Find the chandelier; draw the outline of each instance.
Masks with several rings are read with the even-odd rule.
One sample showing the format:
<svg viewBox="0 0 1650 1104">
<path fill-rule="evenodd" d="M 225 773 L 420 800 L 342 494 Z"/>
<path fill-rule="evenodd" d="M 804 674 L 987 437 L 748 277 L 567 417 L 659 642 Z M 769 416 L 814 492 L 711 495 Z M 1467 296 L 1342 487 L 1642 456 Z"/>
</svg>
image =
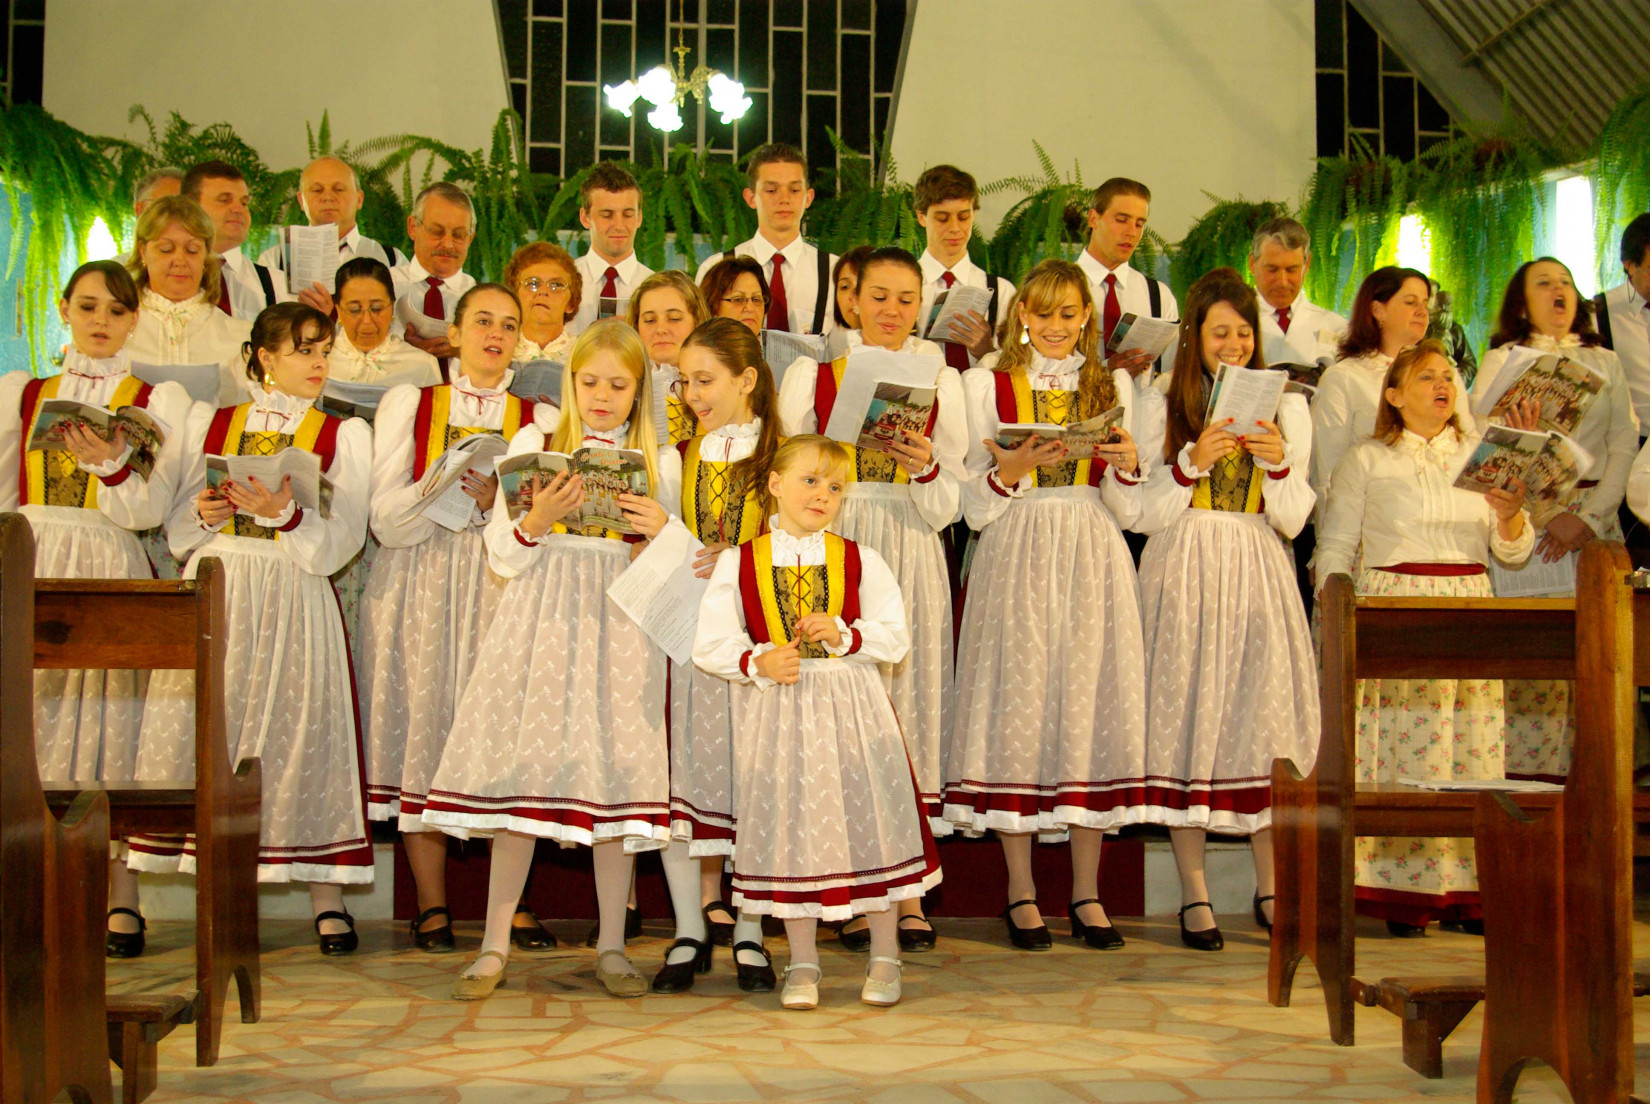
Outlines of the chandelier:
<svg viewBox="0 0 1650 1104">
<path fill-rule="evenodd" d="M 630 118 L 638 98 L 654 106 L 645 118 L 654 128 L 667 134 L 680 129 L 685 125 L 681 110 L 689 95 L 696 97 L 726 124 L 740 119 L 752 105 L 742 83 L 702 64 L 687 73 L 686 60 L 692 50 L 681 43 L 681 28 L 678 26 L 678 45 L 672 49 L 676 57 L 674 64 L 657 66 L 633 80 L 627 80 L 618 85 L 604 85 L 603 89 L 608 105 Z"/>
</svg>

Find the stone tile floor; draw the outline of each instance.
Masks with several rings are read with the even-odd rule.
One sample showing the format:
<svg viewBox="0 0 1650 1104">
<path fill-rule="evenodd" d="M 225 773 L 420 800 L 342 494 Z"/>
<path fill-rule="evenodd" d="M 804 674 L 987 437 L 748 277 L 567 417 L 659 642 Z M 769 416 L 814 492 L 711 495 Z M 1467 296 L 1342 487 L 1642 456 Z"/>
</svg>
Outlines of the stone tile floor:
<svg viewBox="0 0 1650 1104">
<path fill-rule="evenodd" d="M 1272 1008 L 1265 999 L 1266 942 L 1249 918 L 1222 917 L 1227 950 L 1203 955 L 1180 947 L 1172 919 L 1122 920 L 1129 946 L 1117 952 L 1092 952 L 1058 934 L 1050 954 L 1013 951 L 996 920 L 942 920 L 937 951 L 907 957 L 905 1002 L 891 1010 L 870 1009 L 856 999 L 865 961 L 824 938 L 822 1006 L 811 1012 L 784 1012 L 776 994 L 748 996 L 737 990 L 727 950 L 691 994 L 616 1001 L 602 994 L 581 938 L 589 922 L 554 923 L 565 949 L 542 955 L 516 954 L 505 986 L 483 1003 L 448 1000 L 452 980 L 479 943 L 479 925 L 458 925 L 461 953 L 434 957 L 411 949 L 403 924 L 363 921 L 361 951 L 349 958 L 322 959 L 302 921 L 265 921 L 263 1020 L 257 1024 L 227 1023 L 220 1062 L 210 1069 L 193 1067 L 193 1028 L 181 1027 L 162 1043 L 156 1103 L 242 1101 L 283 1104 L 384 1100 L 399 1104 L 491 1104 L 643 1100 L 714 1104 L 726 1101 L 884 1101 L 895 1104 L 1217 1101 L 1472 1101 L 1482 1014 L 1471 1014 L 1445 1045 L 1445 1079 L 1428 1082 L 1402 1065 L 1398 1021 L 1380 1009 L 1358 1009 L 1356 1048 L 1331 1045 L 1316 979 L 1303 964 L 1293 1008 Z M 1424 942 L 1391 940 L 1377 924 L 1360 927 L 1360 976 L 1481 971 L 1481 941 L 1435 930 Z M 138 961 L 109 963 L 112 989 L 181 991 L 192 974 L 192 926 L 176 922 L 151 924 L 150 952 Z M 1516 1099 L 1527 1103 L 1569 1100 L 1556 1075 L 1542 1067 L 1525 1073 Z M 629 952 L 650 977 L 668 945 L 668 929 L 651 923 Z M 1638 1033 L 1638 1083 L 1650 1085 L 1650 1019 Z M 1650 952 L 1650 924 L 1635 926 L 1641 955 Z M 769 940 L 783 968 L 783 938 Z"/>
</svg>

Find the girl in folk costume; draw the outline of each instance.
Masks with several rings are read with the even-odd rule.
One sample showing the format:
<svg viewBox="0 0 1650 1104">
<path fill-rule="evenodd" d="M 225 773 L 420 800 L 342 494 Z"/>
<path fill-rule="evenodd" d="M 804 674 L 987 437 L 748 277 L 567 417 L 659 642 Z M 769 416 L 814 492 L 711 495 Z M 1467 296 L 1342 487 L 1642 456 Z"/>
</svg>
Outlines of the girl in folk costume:
<svg viewBox="0 0 1650 1104">
<path fill-rule="evenodd" d="M 1275 758 L 1290 758 L 1304 768 L 1314 760 L 1320 730 L 1316 661 L 1286 539 L 1298 533 L 1312 511 L 1314 497 L 1308 479 L 1312 424 L 1303 397 L 1284 394 L 1275 420 L 1243 427 L 1203 421 L 1218 368 L 1263 369 L 1256 295 L 1231 268 L 1219 268 L 1194 283 L 1183 311 L 1174 372 L 1156 424 L 1141 434 L 1142 451 L 1162 461 L 1144 489 L 1139 530 L 1151 535 L 1139 568 L 1148 680 L 1147 818 L 1169 826 L 1182 889 L 1181 939 L 1195 950 L 1218 950 L 1224 945 L 1209 902 L 1203 868 L 1207 830 L 1250 835 L 1258 885 L 1253 905 L 1257 923 L 1269 927 L 1273 880 L 1270 829 L 1270 776 Z"/>
<path fill-rule="evenodd" d="M 847 334 L 848 354 L 827 364 L 800 360 L 786 372 L 781 386 L 780 413 L 786 430 L 793 433 L 823 432 L 829 422 L 838 388 L 852 354 L 860 348 L 930 355 L 935 360 L 937 395 L 924 432 L 902 431 L 881 449 L 855 448 L 844 504 L 833 531 L 877 551 L 897 576 L 912 637 L 910 651 L 883 667 L 883 675 L 904 732 L 932 830 L 943 835 L 952 829 L 939 815 L 942 766 L 952 710 L 953 626 L 949 574 L 940 533 L 958 518 L 968 436 L 967 414 L 958 372 L 943 363 L 940 347 L 913 336 L 921 304 L 922 274 L 917 260 L 902 249 L 884 248 L 869 252 L 859 270 L 855 299 L 861 322 L 859 332 Z M 900 939 L 903 950 L 922 951 L 934 946 L 934 930 L 923 915 L 921 899 L 913 896 L 901 904 Z M 850 949 L 864 949 L 870 939 L 863 925 L 846 925 L 840 936 Z"/>
<path fill-rule="evenodd" d="M 565 364 L 576 335 L 566 328 L 579 309 L 583 287 L 578 265 L 567 252 L 554 242 L 536 241 L 523 246 L 513 255 L 505 270 L 503 284 L 512 290 L 523 306 L 522 331 L 513 359 L 518 363 L 547 359 Z"/>
<path fill-rule="evenodd" d="M 340 332 L 329 357 L 329 380 L 362 383 L 408 383 L 419 388 L 441 382 L 440 363 L 431 355 L 409 344 L 394 330 L 395 295 L 392 275 L 383 262 L 371 257 L 356 257 L 338 267 L 335 279 L 335 303 Z"/>
<path fill-rule="evenodd" d="M 1552 563 L 1596 539 L 1623 540 L 1618 516 L 1632 465 L 1639 448 L 1639 433 L 1631 393 L 1616 353 L 1603 347 L 1593 324 L 1591 305 L 1580 297 L 1568 268 L 1556 259 L 1542 258 L 1520 266 L 1506 288 L 1495 333 L 1476 379 L 1475 396 L 1494 383 L 1514 345 L 1522 345 L 1544 354 L 1561 356 L 1597 373 L 1598 394 L 1574 428 L 1572 439 L 1592 457 L 1567 505 L 1539 525 L 1535 555 Z M 1508 679 L 1505 683 L 1506 733 L 1506 775 L 1560 781 L 1569 770 L 1574 719 L 1572 684 L 1566 681 Z M 1551 394 L 1541 405 L 1557 412 L 1571 400 L 1569 395 Z"/>
<path fill-rule="evenodd" d="M 135 363 L 161 366 L 216 364 L 220 370 L 218 405 L 231 405 L 247 397 L 243 347 L 251 329 L 247 320 L 234 318 L 218 307 L 224 289 L 222 263 L 212 249 L 216 232 L 212 220 L 195 201 L 183 196 L 169 196 L 153 201 L 137 220 L 133 252 L 127 264 L 140 292 L 142 310 L 126 351 Z"/>
<path fill-rule="evenodd" d="M 661 434 L 668 427 L 668 442 L 674 444 L 690 439 L 697 433 L 690 410 L 683 401 L 681 377 L 678 366 L 682 344 L 695 327 L 712 317 L 697 284 L 685 273 L 673 269 L 655 273 L 643 280 L 628 301 L 627 316 L 630 325 L 641 337 L 651 368 L 655 414 L 662 410 L 666 415 L 667 426 L 660 426 Z"/>
<path fill-rule="evenodd" d="M 219 557 L 227 575 L 229 646 L 224 677 L 230 762 L 256 756 L 263 764 L 259 880 L 308 882 L 322 954 L 347 954 L 357 946 L 352 920 L 343 909 L 342 885 L 371 882 L 374 862 L 365 827 L 364 800 L 348 650 L 339 611 L 328 577 L 360 550 L 366 530 L 371 462 L 371 428 L 360 419 L 340 420 L 313 409 L 326 378 L 333 323 L 316 309 L 294 301 L 268 308 L 256 318 L 247 351 L 252 400 L 216 411 L 197 403 L 185 428 L 188 471 L 166 527 L 174 554 L 188 558 L 184 577 L 192 577 L 202 556 Z M 193 768 L 195 690 L 192 672 L 163 670 L 152 675 L 136 768 L 139 781 L 191 777 Z M 206 456 L 269 456 L 288 446 L 314 453 L 333 487 L 329 517 L 294 502 L 289 477 L 273 488 L 258 480 L 208 485 Z M 193 868 L 188 851 L 133 838 L 129 865 L 147 872 Z"/>
<path fill-rule="evenodd" d="M 1144 660 L 1133 562 L 1119 527 L 1133 522 L 1146 465 L 1130 435 L 1139 400 L 1129 375 L 1103 367 L 1089 282 L 1077 265 L 1051 259 L 1035 267 L 1005 313 L 1002 349 L 962 376 L 971 430 L 963 513 L 979 533 L 960 637 L 956 720 L 946 762 L 945 814 L 969 835 L 997 831 L 1009 873 L 1009 906 L 1004 915 L 1014 945 L 1040 951 L 1052 943 L 1039 916 L 1031 870 L 1032 833 L 1069 833 L 1073 880 L 1070 914 L 1073 935 L 1100 950 L 1124 945 L 1097 898 L 1102 832 L 1139 819 L 1145 741 Z M 1077 423 L 1121 405 L 1125 411 L 1114 441 L 1077 455 L 1060 442 L 1033 437 L 1008 450 L 995 442 L 1003 423 Z"/>
<path fill-rule="evenodd" d="M 732 946 L 740 988 L 748 992 L 771 991 L 776 980 L 763 945 L 760 917 L 743 915 L 737 922 L 721 898 L 722 869 L 733 843 L 733 758 L 729 684 L 697 670 L 691 665 L 671 665 L 670 725 L 672 841 L 663 858 L 677 919 L 676 940 L 651 988 L 659 993 L 691 989 L 695 973 L 709 971 L 712 945 Z M 766 527 L 760 487 L 780 442 L 775 387 L 756 336 L 738 320 L 718 317 L 697 327 L 682 346 L 680 361 L 685 400 L 702 434 L 676 446 L 682 457 L 682 519 L 705 547 L 695 562 L 699 577 L 709 578 L 721 552 L 754 538 Z"/>
<path fill-rule="evenodd" d="M 139 318 L 139 294 L 128 272 L 116 261 L 83 264 L 69 280 L 58 309 L 72 336 L 61 374 L 41 380 L 22 370 L 0 376 L 0 511 L 19 511 L 29 520 L 36 542 L 36 577 L 150 579 L 150 563 L 135 533 L 163 522 L 181 474 L 183 433 L 192 402 L 180 384 L 169 382 L 152 387 L 132 376 L 125 345 Z M 37 670 L 34 674 L 35 743 L 42 778 L 125 781 L 133 779 L 147 680 L 145 671 Z M 166 425 L 167 438 L 158 449 L 132 438 L 121 425 L 106 439 L 96 427 L 72 419 L 59 422 L 60 449 L 30 450 L 27 446 L 46 402 L 65 399 L 114 411 L 140 407 Z M 134 958 L 145 945 L 136 882 L 120 859 L 110 863 L 108 955 Z"/>
<path fill-rule="evenodd" d="M 910 643 L 904 607 L 893 573 L 874 550 L 825 531 L 837 513 L 854 461 L 850 447 L 816 435 L 802 435 L 780 445 L 766 479 L 772 529 L 719 558 L 701 606 L 693 660 L 703 670 L 733 682 L 734 754 L 734 904 L 744 913 L 771 914 L 783 918 L 791 953 L 781 1005 L 795 1010 L 816 1007 L 821 974 L 815 940 L 818 921 L 868 916 L 873 952 L 860 998 L 870 1005 L 889 1006 L 901 999 L 896 904 L 923 894 L 941 880 L 936 851 L 915 788 L 899 722 L 873 664 L 898 662 Z"/>
<path fill-rule="evenodd" d="M 1386 375 L 1372 437 L 1346 454 L 1332 474 L 1331 494 L 1319 532 L 1317 577 L 1320 584 L 1334 573 L 1354 574 L 1356 593 L 1369 596 L 1491 597 L 1492 588 L 1485 570 L 1492 558 L 1513 566 L 1526 562 L 1535 543 L 1534 528 L 1523 509 L 1523 487 L 1481 495 L 1453 487 L 1455 473 L 1477 447 L 1479 436 L 1462 430 L 1456 404 L 1459 386 L 1442 344 L 1432 339 L 1398 353 Z M 1357 747 L 1358 783 L 1396 782 L 1399 774 L 1460 780 L 1503 777 L 1503 684 L 1499 679 L 1358 680 Z M 1356 896 L 1360 911 L 1386 920 L 1394 936 L 1421 935 L 1432 918 L 1454 921 L 1482 932 L 1471 839 L 1359 837 L 1356 842 Z M 1536 411 L 1523 404 L 1509 420 L 1521 429 L 1534 425 Z"/>
<path fill-rule="evenodd" d="M 669 842 L 669 759 L 665 729 L 666 658 L 605 594 L 643 542 L 658 534 L 669 518 L 661 502 L 675 502 L 680 492 L 680 456 L 673 447 L 658 448 L 642 343 L 625 323 L 609 318 L 580 335 L 565 367 L 561 418 L 553 434 L 525 425 L 510 443 L 512 456 L 548 450 L 570 454 L 582 447 L 634 449 L 644 453 L 650 496 L 616 496 L 632 534 L 595 525 L 571 529 L 564 519 L 577 516 L 585 498 L 581 477 L 564 473 L 533 487 L 531 509 L 512 522 L 501 489 L 484 534 L 492 570 L 512 581 L 478 652 L 489 660 L 475 669 L 463 693 L 424 808 L 424 821 L 455 836 L 492 835 L 493 843 L 487 918 L 481 953 L 454 984 L 455 999 L 480 999 L 503 983 L 511 924 L 539 838 L 592 846 L 599 911 L 597 976 L 612 996 L 639 996 L 648 985 L 623 954 L 625 917 L 635 852 L 662 848 Z"/>
<path fill-rule="evenodd" d="M 420 915 L 411 928 L 418 948 L 438 952 L 454 948 L 444 886 L 447 836 L 422 822 L 425 798 L 481 644 L 504 590 L 504 582 L 489 571 L 482 533 L 494 504 L 498 479 L 471 471 L 460 478 L 462 492 L 474 501 L 469 525 L 454 531 L 413 510 L 430 486 L 431 470 L 451 447 L 475 434 L 497 434 L 510 441 L 524 426 L 554 427 L 556 409 L 523 400 L 508 392 L 521 310 L 513 294 L 499 284 L 480 284 L 464 294 L 456 305 L 448 339 L 458 351 L 452 383 L 422 388 L 398 385 L 384 395 L 376 418 L 370 523 L 383 547 L 372 565 L 362 602 L 358 673 L 370 818 L 397 819 L 417 890 Z M 511 931 L 518 944 L 554 946 L 529 913 Z"/>
</svg>

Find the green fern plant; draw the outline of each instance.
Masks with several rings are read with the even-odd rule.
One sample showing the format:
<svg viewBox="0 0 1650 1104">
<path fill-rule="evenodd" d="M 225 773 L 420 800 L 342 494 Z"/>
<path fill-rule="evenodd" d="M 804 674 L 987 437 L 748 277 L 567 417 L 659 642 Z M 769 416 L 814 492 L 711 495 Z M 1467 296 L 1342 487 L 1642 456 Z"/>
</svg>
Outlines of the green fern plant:
<svg viewBox="0 0 1650 1104">
<path fill-rule="evenodd" d="M 820 190 L 831 193 L 813 203 L 808 220 L 809 236 L 816 239 L 819 248 L 837 255 L 865 242 L 897 246 L 919 255 L 925 247 L 926 237 L 916 220 L 912 185 L 901 181 L 890 151 L 883 149 L 880 173 L 876 157 L 849 148 L 833 129 L 827 132 L 837 154 L 837 168 L 820 182 Z"/>
<path fill-rule="evenodd" d="M 235 133 L 231 125 L 221 122 L 198 128 L 176 112 L 169 113 L 164 127 L 159 129 L 147 109 L 135 104 L 128 112 L 128 122 L 141 121 L 149 136 L 143 146 L 151 166 L 170 165 L 185 169 L 206 160 L 220 160 L 234 166 L 245 176 L 251 202 L 251 225 L 247 239 L 254 251 L 268 238 L 271 228 L 291 222 L 297 213 L 295 192 L 300 171 L 296 168 L 279 171 L 271 169 L 257 152 Z"/>
<path fill-rule="evenodd" d="M 1074 161 L 1071 175 L 1063 179 L 1045 148 L 1033 141 L 1042 176 L 1008 177 L 982 186 L 982 196 L 1018 191 L 1024 194 L 1003 217 L 990 245 L 991 270 L 1019 282 L 1030 268 L 1045 257 L 1072 257 L 1086 239 L 1084 215 L 1092 192 L 1083 182 L 1080 166 Z M 1147 244 L 1148 256 L 1164 248 L 1160 237 Z"/>
<path fill-rule="evenodd" d="M 1188 288 L 1197 279 L 1214 268 L 1228 266 L 1244 272 L 1255 232 L 1264 222 L 1289 215 L 1287 207 L 1278 201 L 1250 202 L 1242 199 L 1226 200 L 1205 191 L 1204 195 L 1215 205 L 1193 225 L 1176 248 L 1171 265 L 1171 285 L 1177 298 L 1184 300 Z"/>
<path fill-rule="evenodd" d="M 1307 275 L 1308 298 L 1343 313 L 1349 309 L 1357 288 L 1372 270 L 1395 260 L 1399 223 L 1413 197 L 1414 167 L 1389 156 L 1377 156 L 1366 142 L 1354 135 L 1348 155 L 1319 159 L 1302 204 L 1301 220 L 1313 238 L 1314 262 Z"/>
<path fill-rule="evenodd" d="M 1645 156 L 1650 147 L 1650 85 L 1623 98 L 1614 109 L 1599 134 L 1593 150 L 1596 162 L 1593 178 L 1595 205 L 1595 229 L 1600 287 L 1612 287 L 1622 280 L 1622 272 L 1619 263 L 1619 236 L 1634 216 L 1650 211 L 1650 157 Z"/>
</svg>

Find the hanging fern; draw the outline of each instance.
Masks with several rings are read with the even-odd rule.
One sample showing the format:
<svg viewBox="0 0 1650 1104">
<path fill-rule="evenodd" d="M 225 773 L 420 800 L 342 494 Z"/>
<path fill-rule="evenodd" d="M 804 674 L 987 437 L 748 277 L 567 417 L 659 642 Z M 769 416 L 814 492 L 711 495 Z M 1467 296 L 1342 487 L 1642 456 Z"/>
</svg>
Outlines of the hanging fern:
<svg viewBox="0 0 1650 1104">
<path fill-rule="evenodd" d="M 919 255 L 925 247 L 925 236 L 916 222 L 913 187 L 899 180 L 897 168 L 890 153 L 882 151 L 880 181 L 875 157 L 852 149 L 845 144 L 834 130 L 826 129 L 836 153 L 837 168 L 823 175 L 818 190 L 832 193 L 815 200 L 808 217 L 809 236 L 817 240 L 818 247 L 830 253 L 840 254 L 864 242 L 897 246 Z"/>
<path fill-rule="evenodd" d="M 1083 182 L 1080 166 L 1074 162 L 1071 177 L 1062 179 L 1050 156 L 1039 143 L 1033 143 L 1043 176 L 1007 178 L 981 186 L 982 196 L 1016 191 L 1026 193 L 1004 216 L 992 240 L 989 253 L 992 271 L 1019 282 L 1027 271 L 1043 258 L 1072 256 L 1086 239 L 1085 214 L 1092 192 Z"/>
<path fill-rule="evenodd" d="M 1228 200 L 1203 192 L 1214 205 L 1188 232 L 1176 248 L 1171 267 L 1171 286 L 1176 296 L 1183 301 L 1189 286 L 1204 274 L 1217 267 L 1230 266 L 1244 272 L 1255 232 L 1264 222 L 1290 214 L 1285 205 L 1277 201 L 1250 202 L 1240 199 Z"/>
<path fill-rule="evenodd" d="M 1302 205 L 1302 221 L 1312 236 L 1314 261 L 1307 274 L 1308 298 L 1343 313 L 1349 309 L 1357 288 L 1372 270 L 1395 260 L 1399 223 L 1413 195 L 1413 167 L 1390 156 L 1377 156 L 1365 141 L 1354 135 L 1349 155 L 1319 160 Z"/>
<path fill-rule="evenodd" d="M 295 168 L 277 172 L 269 167 L 258 153 L 236 134 L 229 124 L 220 122 L 199 129 L 176 112 L 169 113 L 164 129 L 157 130 L 156 123 L 144 107 L 135 104 L 128 112 L 128 122 L 141 121 L 148 133 L 148 141 L 143 146 L 151 166 L 169 165 L 184 169 L 204 161 L 219 160 L 234 166 L 244 175 L 250 196 L 251 222 L 247 242 L 254 255 L 268 239 L 271 229 L 299 218 L 295 194 L 300 170 Z"/>
<path fill-rule="evenodd" d="M 1620 282 L 1622 275 L 1619 259 L 1619 239 L 1628 222 L 1638 215 L 1650 211 L 1650 157 L 1645 156 L 1650 147 L 1650 86 L 1624 98 L 1613 111 L 1599 134 L 1595 147 L 1596 167 L 1593 177 L 1595 201 L 1595 231 L 1600 287 L 1610 287 Z"/>
</svg>

